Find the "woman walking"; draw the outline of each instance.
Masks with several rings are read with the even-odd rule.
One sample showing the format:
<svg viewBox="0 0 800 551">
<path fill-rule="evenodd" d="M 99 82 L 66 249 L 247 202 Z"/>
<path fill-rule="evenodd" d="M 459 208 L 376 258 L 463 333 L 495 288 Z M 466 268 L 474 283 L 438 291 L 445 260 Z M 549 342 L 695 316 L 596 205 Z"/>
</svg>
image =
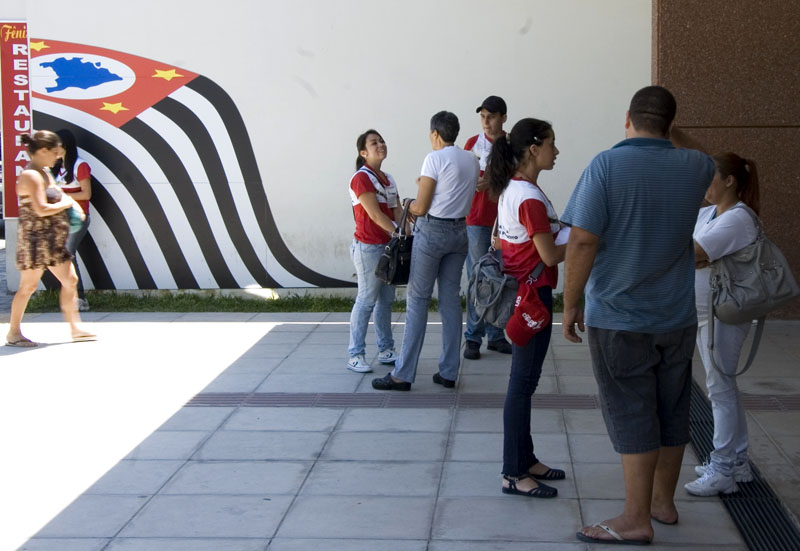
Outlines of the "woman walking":
<svg viewBox="0 0 800 551">
<path fill-rule="evenodd" d="M 69 324 L 73 340 L 85 340 L 95 338 L 92 334 L 82 330 L 78 325 L 80 320 L 76 304 L 77 276 L 71 261 L 72 257 L 66 247 L 69 225 L 67 210 L 73 208 L 82 216 L 80 206 L 71 198 L 61 192 L 46 169 L 53 166 L 58 156 L 61 143 L 59 138 L 55 133 L 46 130 L 37 132 L 32 136 L 23 133 L 21 140 L 26 147 L 31 160 L 18 179 L 16 188 L 19 207 L 16 264 L 20 274 L 19 288 L 12 301 L 9 331 L 5 339 L 8 346 L 25 347 L 34 347 L 38 344 L 22 335 L 20 324 L 29 299 L 36 289 L 45 269 L 49 269 L 61 283 L 60 304 L 65 321 Z"/>
</svg>

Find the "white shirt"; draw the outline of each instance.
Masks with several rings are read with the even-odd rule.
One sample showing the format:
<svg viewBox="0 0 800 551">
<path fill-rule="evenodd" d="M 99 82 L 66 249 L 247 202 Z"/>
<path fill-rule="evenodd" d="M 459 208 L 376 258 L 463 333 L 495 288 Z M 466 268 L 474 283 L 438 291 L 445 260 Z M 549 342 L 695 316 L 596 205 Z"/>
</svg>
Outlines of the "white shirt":
<svg viewBox="0 0 800 551">
<path fill-rule="evenodd" d="M 492 149 L 493 142 L 489 140 L 487 136 L 483 132 L 479 134 L 475 143 L 470 150 L 476 157 L 479 161 L 479 166 L 481 171 L 485 171 L 488 163 L 488 159 Z"/>
<path fill-rule="evenodd" d="M 694 232 L 693 238 L 707 254 L 710 261 L 714 261 L 739 250 L 753 243 L 758 235 L 758 229 L 750 213 L 741 208 L 730 208 L 720 215 L 716 216 L 716 206 L 712 205 L 700 209 Z M 708 320 L 708 303 L 710 292 L 710 268 L 706 267 L 695 271 L 695 293 L 698 318 L 701 324 Z"/>
<path fill-rule="evenodd" d="M 455 146 L 448 146 L 442 149 L 429 153 L 424 160 L 420 174 L 436 181 L 432 202 L 428 213 L 434 217 L 445 218 L 464 218 L 469 212 L 477 183 L 479 172 L 478 160 L 474 155 Z"/>
</svg>

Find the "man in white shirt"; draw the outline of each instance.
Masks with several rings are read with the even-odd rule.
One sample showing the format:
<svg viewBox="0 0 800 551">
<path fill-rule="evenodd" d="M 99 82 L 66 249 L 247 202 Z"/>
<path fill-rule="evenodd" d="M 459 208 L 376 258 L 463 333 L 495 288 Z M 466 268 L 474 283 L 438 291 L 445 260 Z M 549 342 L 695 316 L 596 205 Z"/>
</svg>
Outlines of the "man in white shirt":
<svg viewBox="0 0 800 551">
<path fill-rule="evenodd" d="M 458 375 L 462 321 L 460 284 L 468 247 L 465 219 L 469 211 L 478 180 L 479 165 L 474 155 L 454 146 L 460 127 L 457 117 L 453 113 L 442 111 L 432 116 L 429 135 L 433 151 L 426 156 L 418 180 L 418 193 L 408 210 L 416 217 L 410 277 L 407 293 L 407 308 L 402 350 L 394 369 L 384 377 L 373 379 L 372 387 L 379 390 L 409 390 L 415 379 L 418 361 L 425 335 L 428 308 L 432 295 L 434 284 L 438 282 L 438 308 L 441 315 L 443 330 L 443 350 L 439 360 L 439 372 L 433 376 L 433 382 L 453 389 Z"/>
</svg>

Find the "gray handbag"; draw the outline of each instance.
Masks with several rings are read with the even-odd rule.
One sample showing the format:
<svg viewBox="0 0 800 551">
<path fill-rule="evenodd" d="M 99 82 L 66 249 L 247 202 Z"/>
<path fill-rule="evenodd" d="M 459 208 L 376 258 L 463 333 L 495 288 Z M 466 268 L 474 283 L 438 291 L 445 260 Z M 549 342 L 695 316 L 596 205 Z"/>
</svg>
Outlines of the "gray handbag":
<svg viewBox="0 0 800 551">
<path fill-rule="evenodd" d="M 763 330 L 765 316 L 770 312 L 785 305 L 800 294 L 800 287 L 793 275 L 784 255 L 776 245 L 770 241 L 764 233 L 761 221 L 752 209 L 742 204 L 738 204 L 732 208 L 743 208 L 753 217 L 758 233 L 755 241 L 751 244 L 711 263 L 709 306 L 709 346 L 713 368 L 720 371 L 713 359 L 714 317 L 727 324 L 739 324 L 758 319 L 758 324 L 749 356 L 744 368 L 734 375 L 742 374 L 750 367 L 754 359 Z"/>
</svg>

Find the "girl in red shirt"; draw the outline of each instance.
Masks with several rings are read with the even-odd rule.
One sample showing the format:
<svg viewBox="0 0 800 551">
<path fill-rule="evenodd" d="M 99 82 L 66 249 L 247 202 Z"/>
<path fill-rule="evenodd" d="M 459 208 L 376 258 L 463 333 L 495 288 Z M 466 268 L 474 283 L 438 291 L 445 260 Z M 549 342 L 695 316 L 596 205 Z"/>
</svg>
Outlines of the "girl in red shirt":
<svg viewBox="0 0 800 551">
<path fill-rule="evenodd" d="M 78 311 L 88 311 L 89 307 L 85 294 L 80 271 L 77 260 L 77 249 L 88 231 L 90 221 L 89 212 L 89 201 L 92 195 L 91 182 L 91 169 L 88 163 L 78 156 L 75 137 L 69 130 L 63 129 L 56 132 L 62 142 L 62 155 L 52 170 L 56 183 L 63 192 L 78 202 L 86 216 L 80 228 L 76 231 L 70 233 L 67 242 L 67 249 L 73 256 L 73 263 L 78 279 L 77 291 L 78 295 Z"/>
<path fill-rule="evenodd" d="M 372 368 L 365 358 L 365 339 L 370 317 L 374 309 L 374 323 L 379 353 L 377 358 L 380 363 L 393 364 L 397 358 L 391 328 L 391 309 L 396 287 L 382 283 L 375 275 L 376 266 L 402 215 L 397 187 L 391 175 L 382 171 L 381 166 L 387 155 L 386 143 L 377 131 L 369 129 L 357 138 L 356 172 L 351 178 L 349 190 L 356 226 L 351 247 L 351 257 L 355 265 L 358 282 L 357 296 L 351 313 L 348 369 L 360 373 L 371 372 Z"/>
<path fill-rule="evenodd" d="M 552 289 L 557 283 L 557 264 L 564 259 L 565 245 L 555 246 L 554 236 L 561 228 L 552 204 L 536 183 L 541 170 L 552 170 L 558 153 L 551 125 L 545 121 L 529 118 L 520 120 L 506 137 L 495 141 L 487 170 L 490 190 L 498 198 L 498 232 L 506 272 L 517 278 L 520 288 L 515 311 L 506 329 L 513 343 L 511 369 L 504 409 L 503 493 L 542 498 L 556 497 L 557 489 L 536 480 L 558 480 L 566 477 L 563 470 L 548 467 L 536 457 L 530 432 L 532 396 L 539 382 L 543 363 L 549 344 L 552 325 L 548 322 L 536 326 L 519 322 L 511 331 L 515 319 L 530 301 L 542 301 L 536 307 L 552 316 Z M 545 268 L 538 275 L 534 270 L 541 262 Z"/>
</svg>

